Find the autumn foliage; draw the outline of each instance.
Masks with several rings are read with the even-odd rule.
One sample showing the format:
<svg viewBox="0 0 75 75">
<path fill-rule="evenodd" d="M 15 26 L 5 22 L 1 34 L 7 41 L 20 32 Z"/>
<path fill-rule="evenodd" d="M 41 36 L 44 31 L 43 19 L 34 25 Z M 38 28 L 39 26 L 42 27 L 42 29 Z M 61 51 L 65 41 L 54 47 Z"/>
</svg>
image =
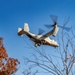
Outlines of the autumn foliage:
<svg viewBox="0 0 75 75">
<path fill-rule="evenodd" d="M 20 64 L 18 60 L 7 56 L 9 55 L 6 53 L 6 49 L 4 47 L 3 42 L 3 38 L 0 37 L 0 75 L 10 75 L 16 72 L 18 69 L 17 70 L 17 65 Z"/>
</svg>

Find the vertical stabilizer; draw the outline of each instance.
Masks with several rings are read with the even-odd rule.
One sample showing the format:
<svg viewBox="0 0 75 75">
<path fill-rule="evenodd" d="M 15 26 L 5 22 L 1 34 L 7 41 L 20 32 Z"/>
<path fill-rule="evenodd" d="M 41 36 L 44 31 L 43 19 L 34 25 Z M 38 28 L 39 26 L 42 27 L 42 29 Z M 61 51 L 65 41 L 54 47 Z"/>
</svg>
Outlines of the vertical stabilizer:
<svg viewBox="0 0 75 75">
<path fill-rule="evenodd" d="M 18 28 L 18 34 L 21 30 L 22 32 L 22 28 Z"/>
<path fill-rule="evenodd" d="M 24 31 L 29 32 L 29 28 L 28 23 L 24 23 Z"/>
</svg>

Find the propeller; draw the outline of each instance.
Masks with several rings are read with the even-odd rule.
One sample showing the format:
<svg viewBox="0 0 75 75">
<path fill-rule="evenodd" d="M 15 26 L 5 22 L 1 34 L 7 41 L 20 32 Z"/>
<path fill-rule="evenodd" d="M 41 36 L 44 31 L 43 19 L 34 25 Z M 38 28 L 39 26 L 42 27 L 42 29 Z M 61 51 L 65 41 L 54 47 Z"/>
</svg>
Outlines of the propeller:
<svg viewBox="0 0 75 75">
<path fill-rule="evenodd" d="M 51 24 L 47 25 L 43 25 L 47 28 L 50 28 L 55 26 L 53 25 L 49 25 Z"/>
<path fill-rule="evenodd" d="M 57 19 L 58 17 L 54 15 L 50 15 L 51 18 L 54 23 L 57 23 Z"/>
<path fill-rule="evenodd" d="M 70 27 L 58 26 L 61 28 L 65 29 L 66 31 L 70 31 L 71 28 Z"/>
<path fill-rule="evenodd" d="M 48 24 L 43 26 L 47 27 L 45 28 L 50 28 L 55 26 L 56 24 L 58 25 L 58 27 L 65 29 L 67 31 L 68 31 L 72 28 L 61 26 L 60 27 L 57 23 L 57 20 L 58 17 L 53 15 L 50 15 L 51 18 L 54 23 L 53 25 Z"/>
<path fill-rule="evenodd" d="M 54 24 L 50 25 L 51 24 L 47 25 L 49 24 L 45 25 L 45 27 L 49 28 L 54 27 L 57 23 L 57 18 L 59 17 L 52 15 L 50 15 L 51 18 Z"/>
<path fill-rule="evenodd" d="M 39 29 L 38 34 L 39 35 L 40 35 L 46 31 L 42 29 Z"/>
</svg>

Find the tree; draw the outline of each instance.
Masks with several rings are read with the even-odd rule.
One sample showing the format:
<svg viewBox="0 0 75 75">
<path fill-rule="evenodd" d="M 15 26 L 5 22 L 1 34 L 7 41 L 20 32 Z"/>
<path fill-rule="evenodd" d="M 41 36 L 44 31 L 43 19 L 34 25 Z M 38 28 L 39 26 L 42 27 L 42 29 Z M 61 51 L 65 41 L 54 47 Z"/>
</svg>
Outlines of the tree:
<svg viewBox="0 0 75 75">
<path fill-rule="evenodd" d="M 29 65 L 28 70 L 27 68 L 24 72 L 25 74 L 23 75 L 31 75 L 32 73 L 31 69 L 35 68 L 35 66 L 37 70 L 37 67 L 42 68 L 40 69 L 44 72 L 42 73 L 46 73 L 46 75 L 49 75 L 47 74 L 52 75 L 74 75 L 75 73 L 75 64 L 74 66 L 75 62 L 75 43 L 74 45 L 75 41 L 75 35 L 73 31 L 74 30 L 71 30 L 70 35 L 63 31 L 65 30 L 62 30 L 60 34 L 59 32 L 59 34 L 58 37 L 57 37 L 59 45 L 59 47 L 55 49 L 54 48 L 52 49 L 51 47 L 52 52 L 53 51 L 55 52 L 53 54 L 48 52 L 46 51 L 48 50 L 41 49 L 41 50 L 37 48 L 32 47 L 31 45 L 27 43 L 35 52 L 36 53 L 31 55 L 34 57 L 29 58 L 25 58 L 25 62 L 26 60 L 28 67 Z M 63 27 L 67 26 L 66 25 L 69 21 L 69 19 L 70 21 L 69 16 L 64 23 Z M 37 73 L 41 72 L 40 71 L 39 69 Z"/>
<path fill-rule="evenodd" d="M 17 67 L 18 64 L 20 64 L 18 60 L 7 56 L 9 55 L 6 53 L 6 49 L 4 47 L 3 40 L 4 39 L 0 37 L 0 75 L 10 75 L 14 73 L 18 70 Z"/>
</svg>

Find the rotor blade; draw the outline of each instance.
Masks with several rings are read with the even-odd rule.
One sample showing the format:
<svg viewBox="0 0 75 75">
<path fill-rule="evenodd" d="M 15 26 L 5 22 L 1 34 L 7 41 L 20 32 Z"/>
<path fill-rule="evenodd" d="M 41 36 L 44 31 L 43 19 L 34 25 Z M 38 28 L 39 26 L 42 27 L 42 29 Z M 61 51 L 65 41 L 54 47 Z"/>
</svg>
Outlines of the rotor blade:
<svg viewBox="0 0 75 75">
<path fill-rule="evenodd" d="M 39 35 L 45 32 L 45 30 L 41 29 L 39 29 L 38 35 Z"/>
<path fill-rule="evenodd" d="M 60 26 L 58 27 L 65 29 L 67 31 L 68 31 L 72 28 Z"/>
<path fill-rule="evenodd" d="M 54 15 L 50 15 L 51 18 L 54 23 L 57 23 L 57 19 L 58 17 Z"/>
<path fill-rule="evenodd" d="M 54 26 L 55 25 L 44 25 L 46 28 L 50 28 Z"/>
</svg>

